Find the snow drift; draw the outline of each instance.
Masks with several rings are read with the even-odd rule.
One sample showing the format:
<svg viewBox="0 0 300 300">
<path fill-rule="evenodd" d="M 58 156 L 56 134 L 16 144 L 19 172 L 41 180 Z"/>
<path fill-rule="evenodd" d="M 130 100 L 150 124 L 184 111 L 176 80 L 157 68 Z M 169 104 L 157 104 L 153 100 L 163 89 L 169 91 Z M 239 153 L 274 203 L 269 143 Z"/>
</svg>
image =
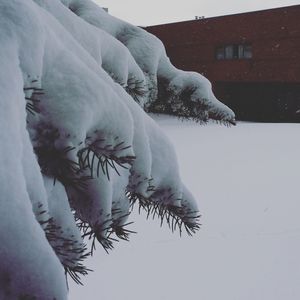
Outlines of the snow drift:
<svg viewBox="0 0 300 300">
<path fill-rule="evenodd" d="M 160 41 L 139 28 L 103 14 L 102 10 L 88 1 L 64 1 L 65 6 L 58 0 L 12 0 L 0 2 L 0 58 L 1 62 L 0 83 L 2 137 L 1 154 L 1 235 L 2 239 L 0 273 L 1 299 L 67 299 L 67 286 L 63 275 L 68 274 L 80 284 L 80 275 L 86 275 L 89 270 L 83 265 L 83 260 L 94 251 L 96 239 L 107 250 L 111 249 L 116 238 L 128 240 L 130 231 L 126 227 L 131 208 L 136 202 L 150 214 L 154 214 L 167 221 L 172 230 L 185 228 L 190 235 L 199 228 L 199 214 L 196 201 L 181 181 L 175 151 L 169 140 L 161 131 L 159 127 L 141 108 L 149 110 L 162 100 L 157 98 L 160 87 L 170 94 L 166 99 L 173 109 L 187 89 L 191 91 L 190 98 L 175 112 L 179 115 L 205 120 L 210 117 L 226 122 L 234 123 L 234 114 L 214 97 L 208 80 L 198 74 L 184 72 L 176 69 L 170 64 Z M 87 250 L 83 237 L 92 239 L 92 250 Z M 94 22 L 94 17 L 100 18 L 101 22 Z M 181 114 L 184 109 L 189 115 Z"/>
</svg>

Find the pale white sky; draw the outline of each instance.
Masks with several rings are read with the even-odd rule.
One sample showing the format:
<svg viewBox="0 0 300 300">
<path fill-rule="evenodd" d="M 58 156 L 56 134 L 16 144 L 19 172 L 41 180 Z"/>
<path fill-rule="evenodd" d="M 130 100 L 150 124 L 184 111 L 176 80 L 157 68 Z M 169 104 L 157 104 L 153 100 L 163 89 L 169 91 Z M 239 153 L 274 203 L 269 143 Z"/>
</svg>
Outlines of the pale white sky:
<svg viewBox="0 0 300 300">
<path fill-rule="evenodd" d="M 139 0 L 92 0 L 103 7 L 108 7 L 110 14 L 127 21 L 133 24 L 142 26 L 174 22 L 193 19 L 197 16 L 202 16 L 209 17 L 229 14 L 263 9 L 300 4 L 300 0 L 187 0 L 183 1 L 177 0 L 149 0 L 145 1 Z"/>
</svg>

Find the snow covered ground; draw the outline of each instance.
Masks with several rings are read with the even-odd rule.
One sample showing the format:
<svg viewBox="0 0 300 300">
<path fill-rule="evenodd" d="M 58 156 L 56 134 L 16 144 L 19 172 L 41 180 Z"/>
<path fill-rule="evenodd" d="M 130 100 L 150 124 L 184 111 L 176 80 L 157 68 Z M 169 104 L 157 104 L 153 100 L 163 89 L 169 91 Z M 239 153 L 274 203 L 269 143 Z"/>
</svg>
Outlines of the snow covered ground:
<svg viewBox="0 0 300 300">
<path fill-rule="evenodd" d="M 130 243 L 120 242 L 108 256 L 99 246 L 93 258 L 88 261 L 88 266 L 95 270 L 84 281 L 84 288 L 69 281 L 71 300 L 177 300 L 181 299 L 226 300 L 300 300 L 300 225 L 299 178 L 300 162 L 299 155 L 300 143 L 299 134 L 300 124 L 274 124 L 240 123 L 235 127 L 228 128 L 214 124 L 203 126 L 188 121 L 182 122 L 172 117 L 160 116 L 155 118 L 175 145 L 179 160 L 183 180 L 199 201 L 199 206 L 202 213 L 202 229 L 192 238 L 171 233 L 167 226 L 159 227 L 159 221 L 145 220 L 145 214 L 139 215 L 135 212 L 130 218 L 136 222 L 129 228 L 139 233 L 131 236 Z"/>
</svg>

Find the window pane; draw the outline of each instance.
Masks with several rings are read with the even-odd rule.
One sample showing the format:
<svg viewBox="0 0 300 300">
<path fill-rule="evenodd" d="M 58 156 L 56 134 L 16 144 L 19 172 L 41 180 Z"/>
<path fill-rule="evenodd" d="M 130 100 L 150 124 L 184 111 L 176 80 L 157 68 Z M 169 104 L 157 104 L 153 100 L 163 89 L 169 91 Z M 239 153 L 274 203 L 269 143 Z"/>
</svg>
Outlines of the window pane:
<svg viewBox="0 0 300 300">
<path fill-rule="evenodd" d="M 225 58 L 228 59 L 232 59 L 233 57 L 233 45 L 227 45 L 229 46 L 225 46 Z"/>
<path fill-rule="evenodd" d="M 233 57 L 234 59 L 238 59 L 239 57 L 239 49 L 238 45 L 233 45 Z"/>
<path fill-rule="evenodd" d="M 243 57 L 248 59 L 252 58 L 252 49 L 251 45 L 244 45 L 244 55 Z"/>
<path fill-rule="evenodd" d="M 224 47 L 220 47 L 216 49 L 216 58 L 219 60 L 221 60 L 225 58 L 224 55 Z"/>
<path fill-rule="evenodd" d="M 244 58 L 244 45 L 239 45 L 238 48 L 238 58 Z"/>
</svg>

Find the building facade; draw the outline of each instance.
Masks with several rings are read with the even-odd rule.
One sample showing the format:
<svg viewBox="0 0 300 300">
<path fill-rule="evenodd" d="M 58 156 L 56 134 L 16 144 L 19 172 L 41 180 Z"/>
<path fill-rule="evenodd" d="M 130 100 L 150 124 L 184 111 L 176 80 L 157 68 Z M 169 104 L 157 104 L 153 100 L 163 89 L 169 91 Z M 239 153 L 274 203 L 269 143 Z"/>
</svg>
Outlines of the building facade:
<svg viewBox="0 0 300 300">
<path fill-rule="evenodd" d="M 300 121 L 300 5 L 286 7 L 211 18 L 198 18 L 194 20 L 148 27 L 144 28 L 162 40 L 165 45 L 167 53 L 172 63 L 180 69 L 199 72 L 208 78 L 212 83 L 215 94 L 221 101 L 229 105 L 236 113 L 239 120 L 267 121 Z"/>
</svg>

